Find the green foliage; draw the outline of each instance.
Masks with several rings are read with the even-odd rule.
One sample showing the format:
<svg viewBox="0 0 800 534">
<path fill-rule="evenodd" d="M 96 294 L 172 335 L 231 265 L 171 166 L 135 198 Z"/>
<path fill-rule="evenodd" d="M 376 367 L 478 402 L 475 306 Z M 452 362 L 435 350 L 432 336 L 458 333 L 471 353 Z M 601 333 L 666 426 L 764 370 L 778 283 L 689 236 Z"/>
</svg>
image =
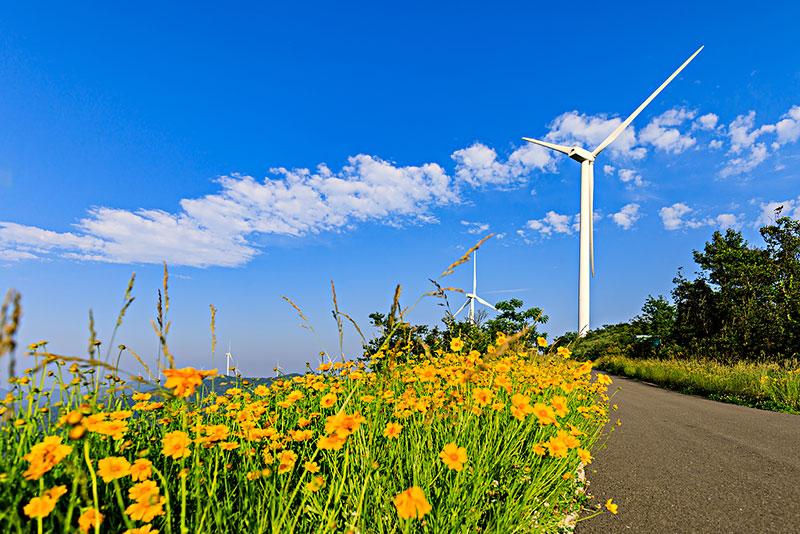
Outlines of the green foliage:
<svg viewBox="0 0 800 534">
<path fill-rule="evenodd" d="M 783 216 L 760 230 L 766 246 L 762 248 L 749 244 L 738 230 L 716 231 L 701 251 L 694 251 L 694 259 L 699 268 L 694 279 L 687 278 L 680 269 L 673 281 L 672 303 L 662 296 L 648 296 L 640 314 L 628 323 L 606 326 L 591 332 L 576 344 L 575 352 L 578 357 L 594 359 L 607 354 L 643 358 L 702 357 L 729 363 L 740 361 L 781 361 L 797 359 L 800 354 L 800 222 Z"/>
<path fill-rule="evenodd" d="M 490 344 L 494 342 L 499 331 L 511 337 L 527 329 L 526 333 L 519 338 L 518 343 L 526 345 L 534 344 L 537 337 L 546 335 L 539 332 L 537 326 L 547 323 L 548 317 L 541 308 L 533 307 L 525 309 L 523 300 L 514 298 L 507 301 L 501 301 L 495 304 L 498 314 L 493 318 L 486 321 L 486 314 L 483 310 L 477 311 L 474 323 L 468 319 L 458 320 L 454 317 L 445 303 L 446 312 L 442 322 L 444 326 L 413 325 L 394 318 L 392 314 L 384 314 L 377 312 L 370 314 L 371 325 L 378 330 L 378 334 L 364 345 L 366 358 L 380 350 L 390 349 L 407 354 L 418 354 L 439 349 L 447 350 L 452 339 L 459 338 L 463 341 L 467 350 L 477 350 L 483 353 Z"/>
</svg>

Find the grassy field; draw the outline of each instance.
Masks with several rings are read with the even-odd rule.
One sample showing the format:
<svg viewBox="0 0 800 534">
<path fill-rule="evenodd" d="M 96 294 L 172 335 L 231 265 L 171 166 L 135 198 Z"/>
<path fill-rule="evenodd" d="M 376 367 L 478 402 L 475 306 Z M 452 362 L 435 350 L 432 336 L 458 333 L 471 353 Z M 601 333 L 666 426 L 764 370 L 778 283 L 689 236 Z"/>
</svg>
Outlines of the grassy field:
<svg viewBox="0 0 800 534">
<path fill-rule="evenodd" d="M 713 399 L 767 409 L 800 414 L 800 364 L 788 365 L 745 363 L 727 365 L 708 360 L 680 360 L 634 359 L 622 356 L 607 356 L 598 360 L 597 367 L 610 373 L 648 381 L 687 393 L 699 394 Z"/>
<path fill-rule="evenodd" d="M 316 372 L 258 387 L 239 379 L 221 394 L 202 394 L 208 380 L 231 380 L 190 368 L 165 368 L 166 381 L 160 393 L 144 392 L 144 384 L 123 380 L 117 370 L 53 355 L 42 344 L 29 347 L 32 366 L 15 379 L 3 403 L 0 438 L 0 529 L 4 532 L 48 531 L 121 532 L 544 532 L 569 531 L 579 517 L 597 513 L 584 494 L 584 470 L 607 415 L 608 376 L 591 377 L 591 364 L 569 360 L 567 352 L 516 351 L 500 338 L 487 355 L 468 350 L 455 340 L 450 351 L 427 355 L 376 354 L 378 373 L 362 362 L 323 363 Z"/>
</svg>

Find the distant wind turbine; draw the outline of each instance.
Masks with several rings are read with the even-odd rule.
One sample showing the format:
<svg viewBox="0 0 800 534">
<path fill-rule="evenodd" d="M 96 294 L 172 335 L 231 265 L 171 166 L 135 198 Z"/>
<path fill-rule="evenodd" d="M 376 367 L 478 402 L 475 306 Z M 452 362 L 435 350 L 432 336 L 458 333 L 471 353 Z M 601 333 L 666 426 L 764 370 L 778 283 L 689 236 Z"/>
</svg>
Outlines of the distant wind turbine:
<svg viewBox="0 0 800 534">
<path fill-rule="evenodd" d="M 703 47 L 701 46 L 623 122 L 604 140 L 591 152 L 579 146 L 568 147 L 523 136 L 523 140 L 560 152 L 581 163 L 581 193 L 580 230 L 579 287 L 579 309 L 578 332 L 579 336 L 585 336 L 589 330 L 590 296 L 590 272 L 594 276 L 593 216 L 594 162 L 597 156 L 612 143 L 658 94 L 699 54 Z"/>
<path fill-rule="evenodd" d="M 472 292 L 466 295 L 467 299 L 463 305 L 452 315 L 455 317 L 469 304 L 469 312 L 468 317 L 470 322 L 475 323 L 475 303 L 476 301 L 493 310 L 497 311 L 495 307 L 491 304 L 477 295 L 477 252 L 473 252 L 473 288 Z"/>
<path fill-rule="evenodd" d="M 233 361 L 233 356 L 231 352 L 231 347 L 229 341 L 229 348 L 225 355 L 226 357 L 226 376 L 233 376 L 232 372 L 235 368 L 231 366 L 231 362 Z"/>
</svg>

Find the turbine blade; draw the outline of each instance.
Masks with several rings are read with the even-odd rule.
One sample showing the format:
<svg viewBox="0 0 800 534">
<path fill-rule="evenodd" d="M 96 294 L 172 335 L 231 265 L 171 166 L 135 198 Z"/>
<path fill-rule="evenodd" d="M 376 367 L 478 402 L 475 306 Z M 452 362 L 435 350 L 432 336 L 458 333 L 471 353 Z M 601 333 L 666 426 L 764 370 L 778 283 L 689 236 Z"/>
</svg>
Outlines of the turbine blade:
<svg viewBox="0 0 800 534">
<path fill-rule="evenodd" d="M 475 294 L 477 289 L 477 251 L 473 252 L 473 294 Z"/>
<path fill-rule="evenodd" d="M 485 300 L 480 297 L 479 298 L 476 294 L 475 299 L 476 301 L 484 305 L 485 306 L 497 311 L 495 307 Z"/>
<path fill-rule="evenodd" d="M 594 217 L 593 206 L 594 182 L 593 162 L 589 161 L 589 206 L 590 210 L 589 229 L 590 259 L 591 274 L 593 278 L 595 273 L 594 264 L 594 253 L 593 230 L 593 221 Z"/>
<path fill-rule="evenodd" d="M 453 315 L 455 318 L 461 311 L 465 310 L 464 309 L 470 301 L 472 299 L 468 298 L 465 302 Z"/>
<path fill-rule="evenodd" d="M 592 152 L 595 157 L 601 153 L 606 147 L 612 143 L 643 110 L 649 104 L 702 50 L 705 46 L 701 46 L 664 82 L 624 121 Z"/>
<path fill-rule="evenodd" d="M 565 146 L 526 137 L 521 138 L 528 142 L 542 146 L 565 154 L 569 154 L 571 148 Z"/>
</svg>

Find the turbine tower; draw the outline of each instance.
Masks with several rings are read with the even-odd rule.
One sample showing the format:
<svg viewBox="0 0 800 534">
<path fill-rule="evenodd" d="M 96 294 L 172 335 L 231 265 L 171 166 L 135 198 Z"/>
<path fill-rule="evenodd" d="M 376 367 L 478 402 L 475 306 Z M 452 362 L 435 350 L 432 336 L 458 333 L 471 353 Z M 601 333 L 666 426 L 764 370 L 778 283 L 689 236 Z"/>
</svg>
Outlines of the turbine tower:
<svg viewBox="0 0 800 534">
<path fill-rule="evenodd" d="M 593 210 L 594 172 L 594 161 L 601 152 L 612 143 L 658 94 L 699 54 L 703 47 L 702 45 L 626 119 L 604 140 L 591 152 L 579 146 L 570 147 L 526 137 L 523 140 L 560 152 L 577 161 L 581 164 L 581 185 L 580 236 L 579 281 L 579 309 L 578 334 L 582 337 L 589 332 L 590 300 L 590 272 L 594 276 Z"/>
<path fill-rule="evenodd" d="M 454 317 L 458 315 L 469 304 L 469 312 L 468 317 L 471 323 L 475 323 L 475 303 L 476 301 L 493 310 L 497 311 L 495 307 L 488 302 L 477 295 L 477 251 L 473 253 L 473 289 L 471 293 L 467 293 L 467 299 L 463 305 L 454 313 Z"/>
</svg>

